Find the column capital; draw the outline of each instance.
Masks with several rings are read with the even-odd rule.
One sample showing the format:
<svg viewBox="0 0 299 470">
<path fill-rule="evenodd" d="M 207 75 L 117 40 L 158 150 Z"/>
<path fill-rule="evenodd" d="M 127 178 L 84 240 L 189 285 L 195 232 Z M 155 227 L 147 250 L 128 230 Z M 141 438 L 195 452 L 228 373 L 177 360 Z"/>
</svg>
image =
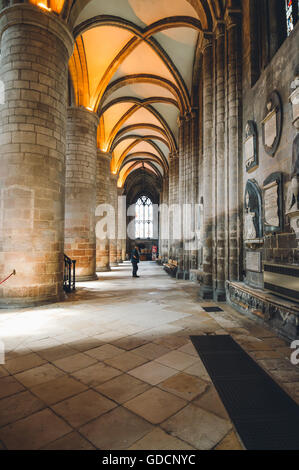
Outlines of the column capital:
<svg viewBox="0 0 299 470">
<path fill-rule="evenodd" d="M 98 148 L 97 151 L 97 158 L 100 159 L 107 160 L 110 164 L 112 157 L 112 156 L 109 152 L 105 152 L 102 150 Z"/>
<path fill-rule="evenodd" d="M 117 183 L 119 177 L 118 173 L 114 174 L 116 173 L 111 173 L 110 176 L 111 181 Z"/>
<path fill-rule="evenodd" d="M 223 21 L 218 21 L 215 26 L 214 31 L 215 36 L 216 40 L 219 40 L 220 38 L 224 38 L 225 34 L 225 22 Z"/>
<path fill-rule="evenodd" d="M 197 118 L 198 112 L 198 108 L 196 107 L 192 107 L 190 112 L 190 116 L 191 120 L 195 120 Z"/>
<path fill-rule="evenodd" d="M 185 121 L 185 115 L 180 114 L 177 119 L 177 123 L 179 128 L 182 127 Z"/>
<path fill-rule="evenodd" d="M 46 11 L 35 5 L 27 3 L 18 3 L 17 5 L 13 5 L 4 9 L 0 13 L 0 41 L 4 31 L 10 27 L 19 24 L 23 24 L 32 25 L 47 31 L 60 39 L 67 51 L 68 58 L 72 56 L 74 44 L 74 38 L 66 24 L 63 23 L 55 13 Z"/>
<path fill-rule="evenodd" d="M 207 50 L 208 49 L 212 47 L 213 43 L 213 39 L 211 34 L 209 34 L 205 33 L 203 37 L 201 47 L 202 53 L 205 53 Z"/>
<path fill-rule="evenodd" d="M 233 28 L 238 26 L 240 23 L 242 13 L 240 10 L 236 9 L 227 9 L 225 13 L 224 19 L 227 30 L 229 30 Z"/>
<path fill-rule="evenodd" d="M 171 161 L 172 161 L 178 158 L 179 154 L 178 156 L 178 151 L 174 151 L 174 152 L 169 153 L 169 157 Z"/>
</svg>

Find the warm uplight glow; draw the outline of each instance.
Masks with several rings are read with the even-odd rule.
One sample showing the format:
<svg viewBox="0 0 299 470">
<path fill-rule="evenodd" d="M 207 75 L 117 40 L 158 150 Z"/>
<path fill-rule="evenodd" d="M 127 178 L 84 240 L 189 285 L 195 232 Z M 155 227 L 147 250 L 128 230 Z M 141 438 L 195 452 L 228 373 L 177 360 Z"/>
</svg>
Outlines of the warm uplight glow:
<svg viewBox="0 0 299 470">
<path fill-rule="evenodd" d="M 44 0 L 30 0 L 30 3 L 35 5 L 49 12 L 53 12 L 52 11 L 59 14 L 61 12 L 65 2 L 65 0 L 48 0 L 50 1 Z"/>
<path fill-rule="evenodd" d="M 93 108 L 91 107 L 86 107 L 86 109 L 92 112 L 93 112 Z"/>
<path fill-rule="evenodd" d="M 37 6 L 39 6 L 41 8 L 46 10 L 50 12 L 51 10 L 52 9 L 48 7 L 44 4 L 40 2 L 40 3 L 37 4 Z"/>
</svg>

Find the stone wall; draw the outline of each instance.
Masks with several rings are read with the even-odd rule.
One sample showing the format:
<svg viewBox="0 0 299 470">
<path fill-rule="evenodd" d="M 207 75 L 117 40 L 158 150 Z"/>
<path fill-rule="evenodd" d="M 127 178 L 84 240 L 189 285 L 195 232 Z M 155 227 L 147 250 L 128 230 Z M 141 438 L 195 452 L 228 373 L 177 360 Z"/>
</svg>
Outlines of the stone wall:
<svg viewBox="0 0 299 470">
<path fill-rule="evenodd" d="M 255 84 L 251 87 L 251 75 L 252 65 L 251 60 L 253 43 L 251 39 L 254 33 L 253 24 L 249 22 L 250 12 L 250 4 L 247 0 L 244 4 L 243 37 L 243 141 L 246 133 L 246 125 L 248 121 L 254 121 L 257 129 L 257 146 L 258 166 L 250 172 L 245 171 L 245 154 L 243 150 L 243 165 L 244 169 L 243 184 L 243 192 L 245 196 L 245 188 L 248 180 L 254 180 L 263 193 L 263 185 L 268 176 L 277 172 L 282 174 L 283 180 L 282 229 L 276 233 L 263 234 L 262 240 L 255 247 L 249 244 L 244 251 L 253 251 L 261 253 L 263 261 L 280 264 L 299 264 L 299 252 L 295 234 L 290 225 L 290 221 L 286 214 L 287 196 L 290 183 L 292 168 L 292 154 L 293 142 L 298 131 L 293 125 L 292 106 L 289 99 L 292 91 L 291 84 L 295 77 L 299 62 L 298 56 L 299 24 L 286 40 L 282 44 Z M 268 98 L 273 91 L 277 91 L 280 95 L 282 108 L 282 129 L 280 141 L 274 156 L 270 156 L 266 151 L 263 144 L 263 135 L 262 122 L 266 115 L 266 106 Z M 247 270 L 247 280 L 252 286 L 255 282 L 259 287 L 263 288 L 262 271 L 259 276 Z M 265 201 L 263 196 L 263 214 L 265 210 Z"/>
</svg>

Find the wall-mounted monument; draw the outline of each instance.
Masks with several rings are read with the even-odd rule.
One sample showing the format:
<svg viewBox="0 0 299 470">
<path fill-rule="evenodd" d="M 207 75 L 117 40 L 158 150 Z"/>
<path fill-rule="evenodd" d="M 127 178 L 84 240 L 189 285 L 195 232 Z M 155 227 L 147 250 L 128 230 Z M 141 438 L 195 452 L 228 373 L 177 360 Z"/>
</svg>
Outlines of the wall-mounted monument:
<svg viewBox="0 0 299 470">
<path fill-rule="evenodd" d="M 248 180 L 246 185 L 245 192 L 245 201 L 244 205 L 245 209 L 244 224 L 244 238 L 245 242 L 253 243 L 253 241 L 258 241 L 262 239 L 263 235 L 262 212 L 262 196 L 261 191 L 257 183 L 253 180 Z"/>
<path fill-rule="evenodd" d="M 281 100 L 280 96 L 277 91 L 272 92 L 267 101 L 265 114 L 266 115 L 262 122 L 263 143 L 266 153 L 273 157 L 278 148 L 281 136 L 282 130 L 282 107 Z"/>
<path fill-rule="evenodd" d="M 299 243 L 299 135 L 298 133 L 293 143 L 292 169 L 291 177 L 291 181 L 289 185 L 287 196 L 286 205 L 286 214 L 290 220 L 290 224 L 292 228 L 296 234 L 296 237 Z"/>
<path fill-rule="evenodd" d="M 293 124 L 297 130 L 298 128 L 299 130 L 299 75 L 298 75 L 291 84 L 291 87 L 292 93 L 289 99 L 292 105 L 293 120 Z"/>
<path fill-rule="evenodd" d="M 245 160 L 246 172 L 250 173 L 257 169 L 258 165 L 257 138 L 257 132 L 256 125 L 254 121 L 248 121 L 245 130 L 244 152 L 245 156 Z"/>
<path fill-rule="evenodd" d="M 262 263 L 262 254 L 261 249 L 264 241 L 263 236 L 262 209 L 262 194 L 260 188 L 255 180 L 248 180 L 245 188 L 244 217 L 244 235 L 246 254 L 246 276 L 245 283 L 252 287 L 261 288 L 263 287 Z"/>
<path fill-rule="evenodd" d="M 270 233 L 275 233 L 283 231 L 283 223 L 284 219 L 283 214 L 283 174 L 278 172 L 270 175 L 264 182 L 263 188 L 264 192 L 264 232 L 269 234 Z"/>
</svg>

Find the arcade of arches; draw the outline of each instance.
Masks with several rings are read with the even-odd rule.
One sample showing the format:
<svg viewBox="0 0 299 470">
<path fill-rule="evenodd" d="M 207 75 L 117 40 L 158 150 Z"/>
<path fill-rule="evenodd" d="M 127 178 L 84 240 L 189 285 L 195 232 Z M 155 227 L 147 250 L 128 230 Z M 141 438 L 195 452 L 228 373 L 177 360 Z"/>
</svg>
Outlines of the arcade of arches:
<svg viewBox="0 0 299 470">
<path fill-rule="evenodd" d="M 124 267 L 134 243 L 119 226 L 121 195 L 128 209 L 144 195 L 155 206 L 162 205 L 156 225 L 140 229 L 140 243 L 147 247 L 158 246 L 159 264 L 174 262 L 176 281 L 163 277 L 165 284 L 172 282 L 178 292 L 192 292 L 199 302 L 223 303 L 232 316 L 259 323 L 289 340 L 299 338 L 299 199 L 298 108 L 299 82 L 297 1 L 266 0 L 0 0 L 0 282 L 15 270 L 15 275 L 0 285 L 0 305 L 4 313 L 21 311 L 21 307 L 39 308 L 45 304 L 63 305 L 64 254 L 76 261 L 77 292 L 72 300 L 74 308 L 84 294 L 91 301 L 93 289 L 103 281 L 109 298 L 109 279 Z M 104 214 L 97 208 L 102 205 L 114 208 L 114 236 L 100 237 L 96 229 Z M 178 212 L 188 205 L 193 205 L 189 216 L 178 222 Z M 178 239 L 172 232 L 173 226 L 188 224 Z M 98 305 L 107 304 L 107 297 L 97 296 Z M 198 237 L 190 250 L 190 233 Z M 162 268 L 155 265 L 152 272 L 162 275 Z M 126 218 L 125 225 L 130 223 L 131 212 Z M 177 208 L 168 213 L 166 207 Z"/>
</svg>

